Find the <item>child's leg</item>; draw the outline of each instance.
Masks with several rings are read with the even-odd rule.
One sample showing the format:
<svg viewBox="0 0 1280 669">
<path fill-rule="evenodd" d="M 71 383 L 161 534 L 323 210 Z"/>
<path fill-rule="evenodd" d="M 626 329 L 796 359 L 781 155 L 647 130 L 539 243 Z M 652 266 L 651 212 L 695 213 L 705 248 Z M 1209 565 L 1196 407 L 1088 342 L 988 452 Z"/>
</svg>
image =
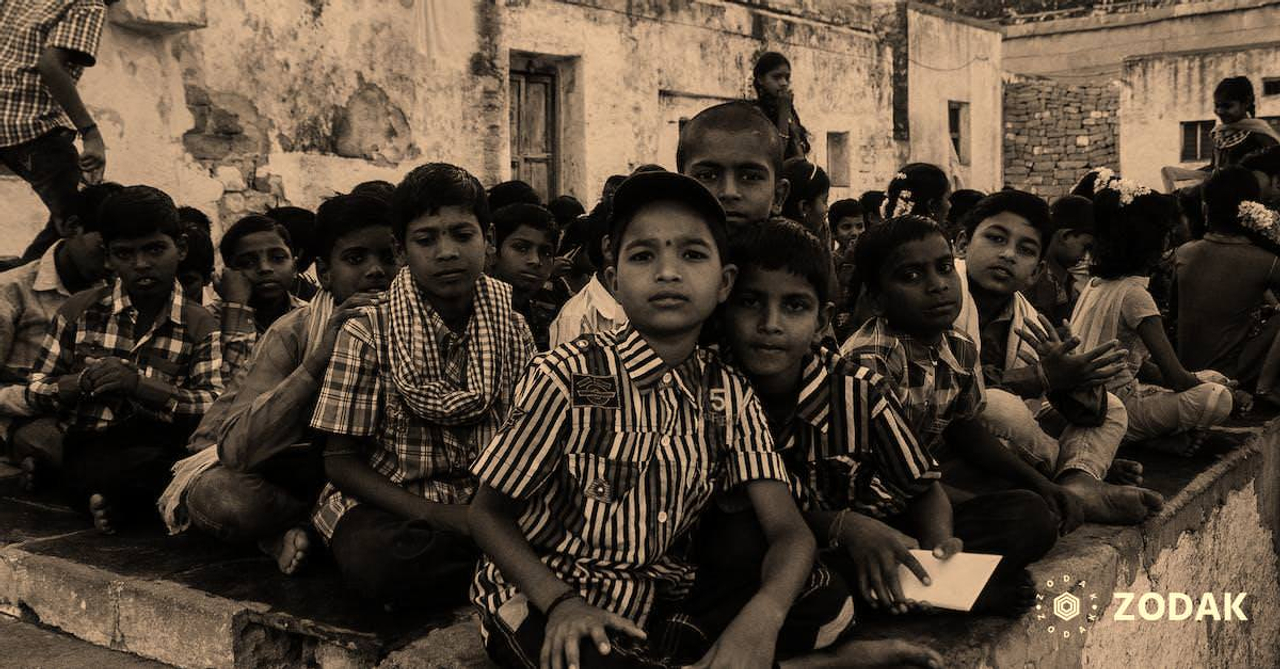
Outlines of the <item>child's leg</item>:
<svg viewBox="0 0 1280 669">
<path fill-rule="evenodd" d="M 64 436 L 54 417 L 42 417 L 17 425 L 12 432 L 14 461 L 20 464 L 23 470 L 23 487 L 30 491 L 39 486 L 46 477 L 44 472 L 55 472 L 61 468 Z"/>
<path fill-rule="evenodd" d="M 1040 495 L 1024 490 L 1009 490 L 975 496 L 953 505 L 953 534 L 964 542 L 964 551 L 1001 555 L 1001 560 L 987 585 L 980 594 L 974 608 L 975 612 L 1019 617 L 1035 604 L 1035 588 L 1026 566 L 1043 556 L 1056 542 L 1058 535 L 1058 521 Z"/>
<path fill-rule="evenodd" d="M 1103 481 L 1128 428 L 1128 415 L 1123 403 L 1111 393 L 1106 393 L 1106 410 L 1102 425 L 1094 427 L 1087 427 L 1068 424 L 1059 437 L 1061 452 L 1054 476 L 1070 470 L 1081 470 Z"/>
<path fill-rule="evenodd" d="M 527 669 L 538 669 L 547 620 L 523 595 L 518 594 L 500 608 L 496 615 L 481 614 L 482 638 L 488 655 L 498 666 Z M 650 656 L 642 643 L 633 643 L 622 635 L 610 634 L 613 646 L 609 655 L 601 655 L 589 638 L 579 642 L 579 669 L 665 669 L 668 665 Z"/>
<path fill-rule="evenodd" d="M 367 504 L 361 504 L 344 513 L 335 529 L 329 546 L 348 586 L 364 597 L 381 604 L 391 603 L 436 608 L 464 603 L 479 552 L 474 543 L 467 537 L 433 528 L 423 521 L 405 519 Z"/>
<path fill-rule="evenodd" d="M 1059 442 L 1044 432 L 1030 409 L 1021 398 L 1009 392 L 991 388 L 987 393 L 987 402 L 980 417 L 982 424 L 1008 448 L 1017 454 L 1026 462 L 1048 477 L 1053 477 L 1060 454 Z"/>
<path fill-rule="evenodd" d="M 172 465 L 182 453 L 181 446 L 186 430 L 172 425 L 141 421 L 132 421 L 101 432 L 69 431 L 63 440 L 62 488 L 69 505 L 78 510 L 92 512 L 100 529 L 108 529 L 101 524 L 101 510 L 108 507 L 114 516 L 109 525 L 114 527 L 121 523 L 145 519 L 159 519 L 155 501 L 167 485 Z M 92 509 L 87 509 L 92 496 L 104 498 L 106 502 Z"/>
<path fill-rule="evenodd" d="M 1258 336 L 1270 342 L 1255 385 L 1256 393 L 1272 403 L 1280 402 L 1280 390 L 1276 386 L 1277 378 L 1280 374 L 1280 315 L 1274 317 Z"/>
<path fill-rule="evenodd" d="M 1213 371 L 1203 371 L 1195 374 L 1206 382 L 1182 392 L 1164 390 L 1143 397 L 1133 396 L 1125 403 L 1129 416 L 1129 427 L 1125 437 L 1130 440 L 1142 440 L 1210 427 L 1221 423 L 1230 415 L 1233 403 L 1231 392 L 1223 383 L 1225 378 Z"/>
</svg>

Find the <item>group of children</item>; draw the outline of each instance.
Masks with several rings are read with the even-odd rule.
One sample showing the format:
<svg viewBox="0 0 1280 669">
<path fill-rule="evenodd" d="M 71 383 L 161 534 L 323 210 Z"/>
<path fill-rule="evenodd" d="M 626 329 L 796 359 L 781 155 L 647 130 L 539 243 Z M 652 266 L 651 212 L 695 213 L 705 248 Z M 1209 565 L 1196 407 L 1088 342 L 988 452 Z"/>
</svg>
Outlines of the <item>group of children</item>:
<svg viewBox="0 0 1280 669">
<path fill-rule="evenodd" d="M 226 229 L 217 247 L 225 269 L 214 279 L 207 225 L 149 186 L 90 186 L 45 258 L 1 275 L 4 436 L 34 484 L 51 481 L 105 533 L 152 515 L 156 506 L 172 533 L 195 528 L 226 542 L 255 543 L 291 575 L 318 553 L 330 554 L 350 588 L 381 605 L 445 607 L 469 599 L 478 608 L 487 652 L 503 666 L 941 666 L 935 651 L 907 641 L 858 639 L 856 616 L 915 613 L 925 607 L 904 597 L 899 566 L 930 582 L 912 548 L 944 560 L 964 550 L 1002 556 L 974 611 L 1017 616 L 1035 603 L 1027 567 L 1082 522 L 1137 524 L 1161 508 L 1160 494 L 1142 487 L 1142 465 L 1114 457 L 1124 441 L 1187 452 L 1244 397 L 1237 380 L 1270 392 L 1280 361 L 1274 328 L 1250 319 L 1280 282 L 1275 216 L 1261 202 L 1279 178 L 1274 151 L 1250 168 L 1219 169 L 1205 184 L 1200 212 L 1099 169 L 1085 175 L 1075 193 L 1052 203 L 1015 189 L 957 199 L 943 170 L 928 164 L 905 165 L 882 194 L 827 205 L 827 176 L 801 156 L 784 161 L 784 139 L 757 106 L 734 101 L 707 109 L 684 125 L 672 173 L 652 165 L 610 182 L 593 212 L 562 198 L 548 207 L 518 181 L 486 189 L 462 168 L 435 162 L 412 169 L 398 185 L 372 182 L 327 200 L 316 210 L 249 215 Z M 1146 288 L 1149 277 L 1171 264 L 1177 295 L 1161 306 Z M 1239 352 L 1251 347 L 1274 365 L 1269 381 L 1248 379 Z M 1174 232 L 1199 216 L 1208 232 L 1171 253 Z M 1163 320 L 1172 309 L 1181 314 L 1172 343 Z M 301 275 L 313 258 L 314 284 Z"/>
</svg>

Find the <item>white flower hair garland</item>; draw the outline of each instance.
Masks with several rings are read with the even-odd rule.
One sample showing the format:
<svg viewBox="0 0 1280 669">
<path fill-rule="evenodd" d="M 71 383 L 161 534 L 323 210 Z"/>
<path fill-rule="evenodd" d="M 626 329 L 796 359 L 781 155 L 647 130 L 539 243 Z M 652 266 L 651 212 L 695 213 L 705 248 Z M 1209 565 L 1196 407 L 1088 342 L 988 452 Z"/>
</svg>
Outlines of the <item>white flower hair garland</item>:
<svg viewBox="0 0 1280 669">
<path fill-rule="evenodd" d="M 1126 206 L 1132 203 L 1135 198 L 1138 197 L 1151 194 L 1153 192 L 1149 188 L 1126 179 L 1118 178 L 1111 178 L 1105 185 L 1105 189 L 1116 191 L 1119 195 L 1119 201 L 1122 206 Z M 1095 188 L 1095 192 L 1100 192 L 1101 189 Z M 1101 178 L 1101 171 L 1099 178 Z"/>
<path fill-rule="evenodd" d="M 1265 235 L 1274 240 L 1278 237 L 1277 222 L 1277 214 L 1258 202 L 1252 201 L 1242 201 L 1238 208 L 1238 215 L 1240 223 L 1245 227 Z"/>
</svg>

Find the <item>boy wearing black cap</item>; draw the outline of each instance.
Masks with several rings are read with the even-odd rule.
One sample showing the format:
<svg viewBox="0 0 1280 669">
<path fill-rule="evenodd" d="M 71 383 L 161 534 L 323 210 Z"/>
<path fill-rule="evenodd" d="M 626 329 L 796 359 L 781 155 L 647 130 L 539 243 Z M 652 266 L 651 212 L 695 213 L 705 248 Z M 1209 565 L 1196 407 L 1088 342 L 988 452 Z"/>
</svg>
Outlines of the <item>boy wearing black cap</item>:
<svg viewBox="0 0 1280 669">
<path fill-rule="evenodd" d="M 811 571 L 816 546 L 788 493 L 785 465 L 773 448 L 763 412 L 747 381 L 697 344 L 703 324 L 731 290 L 737 269 L 722 260 L 726 243 L 726 216 L 714 196 L 691 178 L 654 171 L 630 177 L 616 192 L 610 225 L 614 260 L 606 275 L 630 322 L 626 328 L 579 337 L 535 359 L 518 389 L 514 414 L 473 465 L 481 484 L 469 512 L 473 536 L 486 553 L 472 587 L 489 655 L 503 666 L 651 666 L 713 660 L 726 666 L 771 666 L 783 621 Z M 769 541 L 759 590 L 722 631 L 700 628 L 690 615 L 693 570 L 677 548 L 719 484 L 730 487 L 742 484 Z M 678 612 L 681 626 L 668 624 Z"/>
</svg>

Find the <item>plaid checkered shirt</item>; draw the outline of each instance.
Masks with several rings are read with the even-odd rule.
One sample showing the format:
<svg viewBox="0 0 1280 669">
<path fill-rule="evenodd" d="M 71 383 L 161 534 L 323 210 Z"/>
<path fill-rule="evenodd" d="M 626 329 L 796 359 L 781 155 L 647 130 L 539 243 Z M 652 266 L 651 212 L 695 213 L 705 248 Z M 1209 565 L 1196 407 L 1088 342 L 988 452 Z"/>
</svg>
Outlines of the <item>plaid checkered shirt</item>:
<svg viewBox="0 0 1280 669">
<path fill-rule="evenodd" d="M 206 412 L 223 389 L 219 335 L 213 318 L 202 306 L 183 298 L 182 287 L 175 280 L 168 305 L 162 309 L 146 333 L 135 333 L 136 312 L 118 279 L 112 284 L 76 293 L 55 315 L 33 370 L 27 392 L 27 401 L 40 411 L 59 415 L 63 427 L 101 432 L 136 413 L 153 420 L 171 422 L 175 416 L 199 418 Z M 140 400 L 115 396 L 81 399 L 73 406 L 66 406 L 59 398 L 57 381 L 61 376 L 83 372 L 86 358 L 118 357 L 135 366 L 140 374 L 139 385 L 155 391 L 158 383 L 173 388 L 163 405 L 151 405 Z"/>
<path fill-rule="evenodd" d="M 250 361 L 255 345 L 259 338 L 268 329 L 258 322 L 253 308 L 244 304 L 217 299 L 211 302 L 207 308 L 219 324 L 223 359 L 222 376 L 229 383 Z M 307 306 L 308 302 L 289 293 L 290 311 Z"/>
<path fill-rule="evenodd" d="M 930 345 L 893 330 L 883 318 L 873 318 L 841 345 L 841 354 L 883 376 L 903 408 L 903 414 L 921 446 L 937 460 L 943 460 L 946 452 L 943 433 L 953 420 L 975 419 L 986 403 L 978 349 L 972 339 L 955 329 L 946 330 L 937 344 Z"/>
<path fill-rule="evenodd" d="M 38 60 L 46 47 L 60 47 L 73 53 L 70 75 L 77 81 L 84 68 L 94 64 L 107 11 L 102 0 L 6 0 L 0 3 L 0 147 L 17 145 L 37 138 L 58 127 L 74 128 L 72 122 L 45 86 L 37 69 Z"/>
<path fill-rule="evenodd" d="M 365 309 L 363 317 L 349 319 L 337 338 L 328 369 L 320 388 L 310 426 L 320 432 L 370 438 L 361 452 L 376 471 L 411 492 L 435 503 L 468 504 L 477 486 L 469 469 L 478 452 L 493 436 L 511 409 L 511 392 L 535 352 L 532 337 L 522 318 L 515 316 L 508 331 L 496 333 L 494 338 L 516 343 L 506 348 L 515 352 L 511 360 L 497 361 L 509 383 L 496 385 L 501 389 L 484 419 L 474 424 L 451 426 L 430 423 L 412 413 L 390 380 L 390 353 L 387 332 L 391 316 L 389 303 Z M 450 332 L 434 311 L 430 313 L 436 331 L 446 333 L 436 342 L 450 380 L 463 386 L 468 349 L 478 338 L 469 333 L 458 335 Z M 359 503 L 329 483 L 322 492 L 312 520 L 319 533 L 328 542 L 344 514 Z M 350 453 L 327 447 L 326 455 Z M 498 351 L 484 351 L 483 355 L 496 356 Z"/>
<path fill-rule="evenodd" d="M 746 380 L 706 350 L 699 350 L 684 363 L 670 371 L 639 333 L 628 325 L 609 333 L 584 335 L 537 358 L 517 390 L 516 407 L 508 423 L 482 453 L 473 470 L 482 482 L 503 494 L 527 503 L 517 523 L 544 564 L 593 604 L 644 625 L 656 599 L 678 598 L 687 591 L 695 572 L 671 548 L 688 531 L 719 484 L 727 488 L 744 482 L 766 479 L 787 481 L 785 465 L 773 446 L 763 410 Z M 477 606 L 494 616 L 519 593 L 487 556 L 481 563 L 472 586 L 472 597 Z"/>
<path fill-rule="evenodd" d="M 898 400 L 880 375 L 827 349 L 819 349 L 805 361 L 794 418 L 776 434 L 777 449 L 786 461 L 800 507 L 806 510 L 832 510 L 850 508 L 867 515 L 882 518 L 902 513 L 909 501 L 925 491 L 941 475 L 937 464 L 927 451 L 922 449 L 902 415 Z"/>
</svg>

